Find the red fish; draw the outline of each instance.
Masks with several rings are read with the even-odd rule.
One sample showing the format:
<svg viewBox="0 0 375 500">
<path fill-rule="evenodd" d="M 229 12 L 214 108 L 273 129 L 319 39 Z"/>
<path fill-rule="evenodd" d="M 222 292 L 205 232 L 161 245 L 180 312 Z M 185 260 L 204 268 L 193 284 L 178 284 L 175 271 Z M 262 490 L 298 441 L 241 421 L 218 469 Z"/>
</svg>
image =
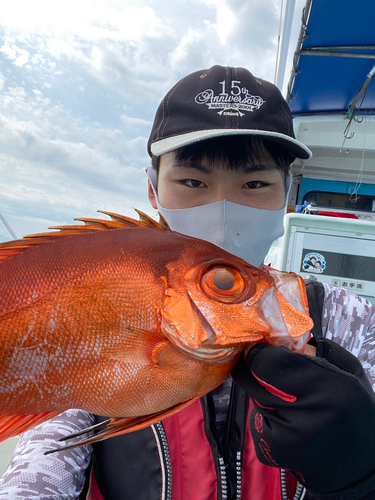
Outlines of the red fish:
<svg viewBox="0 0 375 500">
<path fill-rule="evenodd" d="M 307 303 L 303 285 L 298 277 L 261 270 L 209 243 L 174 232 L 142 214 L 140 222 L 110 213 L 112 220 L 85 220 L 85 225 L 67 226 L 60 231 L 29 236 L 0 246 L 0 441 L 5 439 L 70 408 L 80 408 L 99 415 L 109 415 L 114 418 L 102 433 L 104 437 L 125 429 L 134 430 L 148 425 L 180 409 L 216 387 L 226 378 L 244 347 L 249 342 L 265 341 L 303 348 L 304 339 L 299 338 L 311 329 L 312 323 L 307 312 Z"/>
</svg>

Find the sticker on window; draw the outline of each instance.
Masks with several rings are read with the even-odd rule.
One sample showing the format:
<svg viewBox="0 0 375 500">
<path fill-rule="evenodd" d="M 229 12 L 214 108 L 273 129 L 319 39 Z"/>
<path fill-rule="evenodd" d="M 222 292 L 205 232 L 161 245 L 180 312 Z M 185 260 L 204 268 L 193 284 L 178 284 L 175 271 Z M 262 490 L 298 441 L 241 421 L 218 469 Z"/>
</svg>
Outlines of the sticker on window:
<svg viewBox="0 0 375 500">
<path fill-rule="evenodd" d="M 326 262 L 324 256 L 318 253 L 313 252 L 315 253 L 309 253 L 304 256 L 302 266 L 302 270 L 306 272 L 307 272 L 322 274 L 326 267 Z"/>
</svg>

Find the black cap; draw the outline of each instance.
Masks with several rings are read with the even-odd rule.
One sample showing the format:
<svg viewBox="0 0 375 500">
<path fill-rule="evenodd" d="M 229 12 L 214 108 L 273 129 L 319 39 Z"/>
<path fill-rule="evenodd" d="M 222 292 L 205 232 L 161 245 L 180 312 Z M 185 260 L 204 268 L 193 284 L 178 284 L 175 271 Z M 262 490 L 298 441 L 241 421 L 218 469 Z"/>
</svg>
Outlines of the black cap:
<svg viewBox="0 0 375 500">
<path fill-rule="evenodd" d="M 216 65 L 209 69 L 191 73 L 177 83 L 167 94 L 158 107 L 148 143 L 148 154 L 157 156 L 201 140 L 220 136 L 245 134 L 256 136 L 279 143 L 293 158 L 309 159 L 312 155 L 311 151 L 302 143 L 295 139 L 292 116 L 288 106 L 278 88 L 269 82 L 253 76 L 246 68 L 223 67 Z"/>
</svg>

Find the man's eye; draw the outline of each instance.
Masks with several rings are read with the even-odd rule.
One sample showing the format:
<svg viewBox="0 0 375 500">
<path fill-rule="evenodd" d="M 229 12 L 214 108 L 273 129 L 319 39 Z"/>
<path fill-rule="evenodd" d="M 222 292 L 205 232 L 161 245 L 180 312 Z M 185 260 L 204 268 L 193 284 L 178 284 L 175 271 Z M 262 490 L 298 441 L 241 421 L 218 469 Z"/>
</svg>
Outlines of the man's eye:
<svg viewBox="0 0 375 500">
<path fill-rule="evenodd" d="M 259 181 L 249 181 L 243 186 L 246 188 L 253 189 L 257 189 L 263 187 L 267 185 L 265 182 Z"/>
<path fill-rule="evenodd" d="M 205 185 L 203 182 L 195 179 L 187 179 L 183 182 L 188 186 L 193 188 L 197 188 L 204 187 Z"/>
</svg>

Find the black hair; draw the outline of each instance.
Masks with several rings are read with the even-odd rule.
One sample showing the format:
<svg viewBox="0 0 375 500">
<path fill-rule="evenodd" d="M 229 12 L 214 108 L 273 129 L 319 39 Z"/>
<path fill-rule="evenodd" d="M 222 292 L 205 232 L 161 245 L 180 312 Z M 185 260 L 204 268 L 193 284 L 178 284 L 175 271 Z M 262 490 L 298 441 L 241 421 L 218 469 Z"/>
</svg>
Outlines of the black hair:
<svg viewBox="0 0 375 500">
<path fill-rule="evenodd" d="M 248 135 L 228 135 L 200 141 L 194 143 L 180 148 L 174 151 L 177 160 L 198 163 L 205 159 L 212 165 L 218 165 L 229 170 L 239 170 L 245 166 L 260 165 L 274 167 L 276 164 L 283 172 L 285 178 L 289 172 L 290 166 L 293 159 L 285 150 L 275 142 Z M 152 156 L 152 165 L 158 173 L 159 168 L 160 157 Z"/>
</svg>

